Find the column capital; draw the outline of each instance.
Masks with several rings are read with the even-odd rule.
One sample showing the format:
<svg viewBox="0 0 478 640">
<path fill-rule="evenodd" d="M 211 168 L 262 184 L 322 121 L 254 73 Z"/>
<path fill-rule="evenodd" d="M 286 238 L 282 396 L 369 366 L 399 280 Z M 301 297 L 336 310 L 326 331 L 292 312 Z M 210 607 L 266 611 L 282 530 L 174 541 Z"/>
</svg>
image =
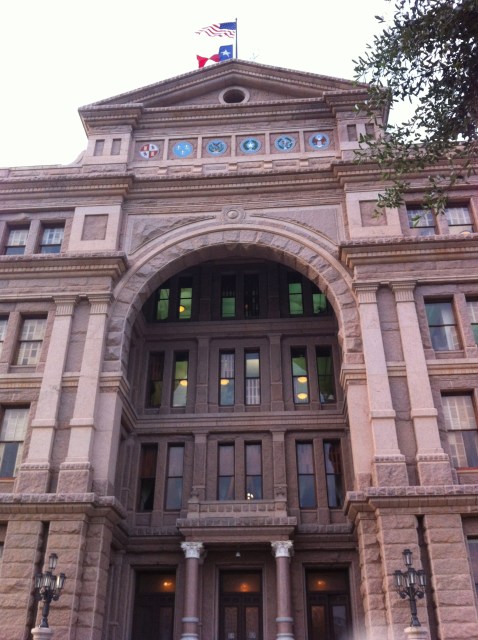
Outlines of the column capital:
<svg viewBox="0 0 478 640">
<path fill-rule="evenodd" d="M 353 287 L 356 293 L 359 304 L 374 303 L 376 304 L 376 295 L 378 288 L 378 283 L 354 283 Z"/>
<path fill-rule="evenodd" d="M 400 282 L 395 282 L 390 284 L 391 289 L 394 293 L 396 302 L 414 302 L 414 290 L 416 286 L 416 281 L 404 281 Z"/>
<path fill-rule="evenodd" d="M 89 294 L 88 299 L 90 303 L 90 314 L 108 314 L 108 308 L 112 300 L 112 297 L 110 293 L 99 293 L 97 294 Z"/>
<path fill-rule="evenodd" d="M 271 542 L 271 545 L 273 552 L 275 558 L 282 557 L 291 557 L 293 554 L 293 542 L 289 540 L 284 541 L 275 541 Z"/>
<path fill-rule="evenodd" d="M 54 300 L 56 307 L 55 316 L 72 316 L 74 309 L 78 302 L 78 296 L 54 296 Z"/>
<path fill-rule="evenodd" d="M 181 542 L 181 548 L 184 553 L 186 558 L 194 558 L 199 559 L 204 548 L 203 542 Z"/>
</svg>

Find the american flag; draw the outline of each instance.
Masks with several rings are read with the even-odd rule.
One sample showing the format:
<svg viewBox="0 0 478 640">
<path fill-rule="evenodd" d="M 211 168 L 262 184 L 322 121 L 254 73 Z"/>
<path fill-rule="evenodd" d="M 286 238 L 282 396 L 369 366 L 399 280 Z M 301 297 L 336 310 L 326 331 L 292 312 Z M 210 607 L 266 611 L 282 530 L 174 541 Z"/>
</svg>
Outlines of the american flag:
<svg viewBox="0 0 478 640">
<path fill-rule="evenodd" d="M 225 36 L 230 38 L 234 38 L 236 34 L 237 27 L 237 23 L 235 22 L 229 22 L 214 24 L 208 26 L 200 29 L 200 30 L 195 32 L 196 34 L 200 34 L 204 33 L 209 36 L 214 37 L 221 37 Z"/>
</svg>

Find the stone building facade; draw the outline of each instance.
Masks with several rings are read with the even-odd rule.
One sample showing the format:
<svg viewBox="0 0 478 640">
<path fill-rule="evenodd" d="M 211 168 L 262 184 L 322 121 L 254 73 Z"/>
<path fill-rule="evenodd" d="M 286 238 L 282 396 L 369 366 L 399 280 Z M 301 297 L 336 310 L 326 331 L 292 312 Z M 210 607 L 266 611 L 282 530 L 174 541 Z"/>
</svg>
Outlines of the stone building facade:
<svg viewBox="0 0 478 640">
<path fill-rule="evenodd" d="M 64 593 L 51 609 L 50 624 L 57 640 L 396 640 L 409 636 L 410 609 L 394 590 L 393 571 L 403 568 L 402 551 L 408 547 L 429 578 L 426 598 L 418 602 L 418 617 L 432 640 L 478 639 L 475 584 L 478 580 L 478 235 L 478 192 L 475 178 L 451 192 L 446 215 L 436 218 L 420 209 L 425 177 L 415 174 L 404 207 L 373 216 L 381 185 L 376 167 L 353 162 L 360 134 L 375 134 L 373 126 L 355 110 L 366 88 L 348 81 L 233 60 L 80 108 L 89 146 L 73 165 L 5 169 L 0 171 L 0 421 L 1 640 L 27 639 L 38 620 L 32 593 L 34 577 L 51 551 L 59 555 L 58 567 L 67 577 Z"/>
</svg>

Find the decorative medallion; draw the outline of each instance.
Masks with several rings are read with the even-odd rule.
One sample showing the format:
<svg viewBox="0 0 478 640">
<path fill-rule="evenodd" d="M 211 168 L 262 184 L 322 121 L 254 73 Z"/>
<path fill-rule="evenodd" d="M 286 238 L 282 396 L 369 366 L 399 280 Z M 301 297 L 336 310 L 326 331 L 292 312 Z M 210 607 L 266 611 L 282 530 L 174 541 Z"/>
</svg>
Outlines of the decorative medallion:
<svg viewBox="0 0 478 640">
<path fill-rule="evenodd" d="M 282 135 L 276 139 L 274 143 L 277 150 L 282 151 L 286 151 L 286 152 L 291 150 L 295 147 L 296 143 L 296 139 L 290 136 L 286 135 Z"/>
<path fill-rule="evenodd" d="M 318 132 L 309 137 L 309 145 L 315 148 L 319 149 L 323 149 L 328 147 L 330 143 L 330 139 L 328 135 L 324 133 Z"/>
<path fill-rule="evenodd" d="M 222 140 L 217 139 L 209 142 L 206 147 L 208 153 L 212 155 L 222 155 L 227 149 L 227 144 Z"/>
<path fill-rule="evenodd" d="M 256 153 L 261 149 L 261 143 L 258 139 L 250 137 L 252 138 L 247 138 L 243 140 L 240 144 L 240 149 L 245 153 L 251 154 Z"/>
<path fill-rule="evenodd" d="M 141 146 L 139 151 L 139 155 L 143 158 L 145 159 L 149 159 L 153 158 L 158 155 L 159 151 L 159 147 L 155 144 L 151 143 L 146 143 Z"/>
<path fill-rule="evenodd" d="M 189 142 L 185 141 L 181 141 L 174 145 L 173 152 L 176 156 L 181 157 L 187 157 L 192 153 L 193 149 L 193 145 Z"/>
</svg>

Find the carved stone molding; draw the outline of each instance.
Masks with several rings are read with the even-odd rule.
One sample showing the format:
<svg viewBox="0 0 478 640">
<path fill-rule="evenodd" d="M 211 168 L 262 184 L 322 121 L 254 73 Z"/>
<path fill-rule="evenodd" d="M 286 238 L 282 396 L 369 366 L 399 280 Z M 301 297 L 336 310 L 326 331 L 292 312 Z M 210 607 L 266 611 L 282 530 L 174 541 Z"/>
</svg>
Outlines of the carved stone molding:
<svg viewBox="0 0 478 640">
<path fill-rule="evenodd" d="M 376 295 L 378 287 L 378 283 L 362 284 L 354 283 L 354 289 L 356 293 L 359 304 L 377 304 Z"/>
<path fill-rule="evenodd" d="M 230 223 L 236 223 L 245 219 L 245 212 L 243 208 L 239 206 L 228 206 L 223 209 L 221 217 L 223 222 Z"/>
<path fill-rule="evenodd" d="M 391 283 L 391 288 L 394 293 L 396 302 L 414 302 L 414 290 L 416 285 L 416 281 L 409 281 L 405 282 Z"/>
<path fill-rule="evenodd" d="M 275 541 L 271 542 L 271 545 L 273 552 L 275 558 L 282 557 L 291 557 L 293 554 L 293 542 L 289 540 L 284 541 Z"/>
<path fill-rule="evenodd" d="M 186 559 L 193 558 L 199 559 L 204 548 L 203 542 L 181 542 L 181 548 L 185 555 Z"/>
</svg>

